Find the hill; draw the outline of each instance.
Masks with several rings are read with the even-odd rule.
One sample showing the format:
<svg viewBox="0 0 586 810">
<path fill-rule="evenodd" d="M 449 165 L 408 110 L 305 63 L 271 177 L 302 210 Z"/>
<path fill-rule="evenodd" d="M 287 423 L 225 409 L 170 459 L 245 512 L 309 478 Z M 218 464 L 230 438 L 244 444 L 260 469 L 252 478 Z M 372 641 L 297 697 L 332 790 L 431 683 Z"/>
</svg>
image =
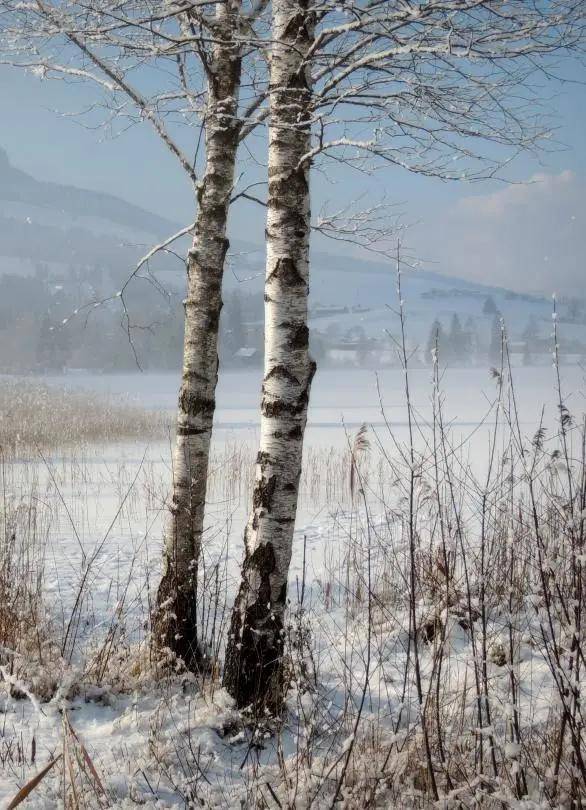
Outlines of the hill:
<svg viewBox="0 0 586 810">
<path fill-rule="evenodd" d="M 147 210 L 132 204 L 113 195 L 51 182 L 40 181 L 12 165 L 6 152 L 0 148 L 0 202 L 3 212 L 10 210 L 10 204 L 14 204 L 15 212 L 26 207 L 30 209 L 29 218 L 38 209 L 44 210 L 54 222 L 57 215 L 67 215 L 69 222 L 84 222 L 95 227 L 100 220 L 111 225 L 145 233 L 162 236 L 173 231 L 173 223 Z"/>
<path fill-rule="evenodd" d="M 7 357 L 0 356 L 0 366 L 23 360 L 14 346 L 22 345 L 41 321 L 47 330 L 90 301 L 111 297 L 129 276 L 139 257 L 162 238 L 178 230 L 179 225 L 112 195 L 37 179 L 10 164 L 7 154 L 0 149 L 0 303 Z M 486 361 L 498 316 L 504 317 L 514 350 L 533 361 L 547 362 L 551 337 L 552 302 L 544 298 L 519 294 L 487 283 L 480 284 L 423 270 L 403 272 L 402 283 L 410 351 L 423 363 L 432 331 L 438 327 L 445 334 L 446 358 L 456 364 Z M 398 335 L 396 279 L 392 261 L 374 260 L 367 256 L 312 250 L 310 321 L 316 355 L 336 363 L 356 365 L 392 362 L 393 341 Z M 242 349 L 241 357 L 258 363 L 262 352 L 264 247 L 238 239 L 232 240 L 224 286 L 226 305 L 222 319 L 224 359 L 228 361 Z M 182 300 L 185 288 L 185 267 L 176 257 L 159 255 L 149 268 L 169 294 L 162 297 L 157 290 L 137 281 L 127 299 L 135 321 L 148 331 L 137 337 L 152 365 L 165 365 L 180 356 Z M 120 316 L 114 306 L 108 319 L 104 313 L 101 332 L 108 335 L 99 360 L 91 352 L 86 331 L 78 339 L 89 346 L 87 350 L 55 352 L 52 362 L 60 366 L 65 353 L 71 358 L 63 362 L 87 366 L 91 361 L 107 367 L 120 339 Z M 586 307 L 582 301 L 559 302 L 564 352 L 577 358 L 586 353 Z M 30 343 L 25 366 L 46 365 L 45 352 L 38 347 L 44 340 L 39 332 Z M 115 365 L 135 362 L 127 344 L 120 360 L 117 356 Z M 188 247 L 187 237 L 175 245 L 178 256 L 184 255 Z M 448 346 L 452 331 L 460 347 L 455 354 Z"/>
</svg>

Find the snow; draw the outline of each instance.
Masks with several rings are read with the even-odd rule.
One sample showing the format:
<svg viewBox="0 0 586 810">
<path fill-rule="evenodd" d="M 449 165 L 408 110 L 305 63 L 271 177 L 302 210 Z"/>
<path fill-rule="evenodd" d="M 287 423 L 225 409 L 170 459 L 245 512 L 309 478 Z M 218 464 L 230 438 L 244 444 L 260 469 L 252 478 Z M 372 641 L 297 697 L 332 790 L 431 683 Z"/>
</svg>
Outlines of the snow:
<svg viewBox="0 0 586 810">
<path fill-rule="evenodd" d="M 354 737 L 353 724 L 365 677 L 365 651 L 368 643 L 365 596 L 350 598 L 345 585 L 350 563 L 353 577 L 365 571 L 367 537 L 363 512 L 349 501 L 340 460 L 353 425 L 372 419 L 379 442 L 386 442 L 374 376 L 366 371 L 343 375 L 324 372 L 316 377 L 306 455 L 310 470 L 304 480 L 289 580 L 292 628 L 309 645 L 294 652 L 296 674 L 282 728 L 245 726 L 230 697 L 210 680 L 202 687 L 180 672 L 157 681 L 147 662 L 145 621 L 158 577 L 164 503 L 170 479 L 169 443 L 119 444 L 54 454 L 49 462 L 58 491 L 45 467 L 31 459 L 8 466 L 4 483 L 15 502 L 36 502 L 38 526 L 46 538 L 45 587 L 54 630 L 61 637 L 83 577 L 87 579 L 72 662 L 59 658 L 36 676 L 37 693 L 4 666 L 0 694 L 3 729 L 0 733 L 0 802 L 5 802 L 63 747 L 63 710 L 107 788 L 111 807 L 185 807 L 187 797 L 204 796 L 208 807 L 237 807 L 249 800 L 252 781 L 261 792 L 267 781 L 287 805 L 282 768 L 296 769 L 300 786 L 296 806 L 302 807 L 330 766 L 329 751 L 346 754 L 352 745 L 360 753 L 361 731 Z M 370 520 L 376 543 L 370 551 L 374 591 L 382 597 L 373 607 L 370 644 L 375 652 L 360 728 L 371 729 L 382 750 L 408 744 L 421 712 L 412 683 L 402 692 L 410 612 L 404 591 L 387 602 L 388 574 L 407 551 L 388 515 L 399 502 L 383 506 L 373 498 Z M 517 709 L 528 726 L 545 726 L 555 703 L 553 677 L 535 640 L 539 619 L 532 594 L 526 595 L 532 610 L 523 614 L 514 669 L 520 688 L 516 707 L 509 698 L 509 665 L 499 661 L 500 647 L 506 648 L 507 614 L 490 617 L 488 663 L 494 724 L 476 728 L 515 768 L 521 749 L 508 735 L 509 720 Z M 230 483 L 219 478 L 210 483 L 205 550 L 207 570 L 217 564 L 225 589 L 218 598 L 219 620 L 225 619 L 237 582 L 251 478 L 239 471 Z M 255 374 L 226 374 L 220 386 L 216 456 L 227 467 L 235 447 L 247 446 L 252 460 L 257 437 L 255 416 L 258 398 Z M 485 370 L 448 371 L 445 382 L 454 437 L 470 437 L 472 463 L 487 450 L 488 426 L 480 426 L 495 389 Z M 464 612 L 453 606 L 439 615 L 446 627 L 446 658 L 442 684 L 447 705 L 458 705 L 471 684 L 473 655 Z M 119 392 L 134 391 L 147 406 L 173 408 L 175 376 L 80 377 L 71 384 Z M 549 419 L 556 414 L 548 371 L 520 370 L 519 398 L 530 436 L 544 400 L 549 402 Z M 401 374 L 386 371 L 380 379 L 388 416 L 399 438 L 406 436 Z M 58 807 L 61 775 L 59 764 L 30 796 L 27 807 Z M 413 372 L 412 395 L 423 423 L 431 415 L 429 370 Z M 100 680 L 90 670 L 109 633 L 113 640 L 111 657 Z M 421 666 L 425 685 L 433 667 L 433 645 L 422 647 Z M 18 739 L 23 752 L 18 760 L 7 753 Z M 416 609 L 420 625 L 429 617 L 425 603 Z M 53 680 L 59 685 L 53 692 L 40 688 Z M 376 766 L 365 753 L 364 772 Z M 305 769 L 299 764 L 306 755 L 314 764 Z"/>
</svg>

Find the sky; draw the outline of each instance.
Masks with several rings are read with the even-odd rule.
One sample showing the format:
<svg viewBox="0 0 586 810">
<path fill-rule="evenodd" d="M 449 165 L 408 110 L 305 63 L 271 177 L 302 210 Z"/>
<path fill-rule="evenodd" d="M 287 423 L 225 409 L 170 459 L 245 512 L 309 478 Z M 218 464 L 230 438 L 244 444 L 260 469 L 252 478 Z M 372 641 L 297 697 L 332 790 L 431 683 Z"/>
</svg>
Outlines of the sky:
<svg viewBox="0 0 586 810">
<path fill-rule="evenodd" d="M 407 228 L 403 238 L 410 253 L 421 261 L 421 266 L 442 273 L 529 292 L 585 295 L 583 258 L 586 254 L 586 201 L 583 191 L 586 178 L 586 86 L 579 82 L 586 78 L 586 70 L 576 67 L 566 73 L 573 81 L 563 85 L 549 82 L 547 108 L 556 124 L 556 145 L 539 159 L 522 155 L 507 169 L 506 182 L 456 183 L 416 176 L 396 167 L 386 167 L 369 176 L 350 170 L 329 166 L 316 169 L 312 175 L 313 213 L 336 210 L 351 201 L 360 200 L 362 206 L 384 199 L 395 206 Z M 193 218 L 194 203 L 189 182 L 175 160 L 145 123 L 120 132 L 83 125 L 76 114 L 94 101 L 85 85 L 67 85 L 59 81 L 45 81 L 0 65 L 0 147 L 6 149 L 13 164 L 42 180 L 50 180 L 112 193 L 186 226 Z M 262 243 L 264 230 L 263 211 L 256 205 L 239 202 L 231 213 L 231 236 Z M 318 246 L 335 254 L 353 249 L 322 240 Z"/>
</svg>

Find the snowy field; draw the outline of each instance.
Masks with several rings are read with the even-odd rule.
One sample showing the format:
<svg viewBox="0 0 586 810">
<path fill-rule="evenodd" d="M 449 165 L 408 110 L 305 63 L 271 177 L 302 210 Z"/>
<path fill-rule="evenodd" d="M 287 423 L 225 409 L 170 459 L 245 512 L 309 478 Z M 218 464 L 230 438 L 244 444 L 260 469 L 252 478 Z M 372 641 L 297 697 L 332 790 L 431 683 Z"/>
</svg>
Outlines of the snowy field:
<svg viewBox="0 0 586 810">
<path fill-rule="evenodd" d="M 373 373 L 355 370 L 318 372 L 314 383 L 289 592 L 291 684 L 283 723 L 244 724 L 212 672 L 201 685 L 180 674 L 155 683 L 146 648 L 149 609 L 158 579 L 165 506 L 170 480 L 170 438 L 58 449 L 43 457 L 5 457 L 2 467 L 6 532 L 28 541 L 28 559 L 42 581 L 47 636 L 36 641 L 40 653 L 34 666 L 7 651 L 1 672 L 0 801 L 7 802 L 44 764 L 63 756 L 27 801 L 30 807 L 61 807 L 69 783 L 81 807 L 329 807 L 336 795 L 349 807 L 361 807 L 367 787 L 375 806 L 428 806 L 422 797 L 430 789 L 420 717 L 433 714 L 435 779 L 446 806 L 550 807 L 547 779 L 574 778 L 578 764 L 552 770 L 539 782 L 532 759 L 560 702 L 541 633 L 541 614 L 528 608 L 538 596 L 531 531 L 515 504 L 527 496 L 520 445 L 529 445 L 541 421 L 549 430 L 544 442 L 554 441 L 559 410 L 553 369 L 515 369 L 516 399 L 505 389 L 500 410 L 494 406 L 499 388 L 486 369 L 447 371 L 442 380 L 443 423 L 433 418 L 431 371 L 418 369 L 410 375 L 414 456 L 409 464 L 409 423 L 402 373 L 386 370 L 377 381 Z M 224 374 L 220 383 L 203 564 L 202 628 L 212 662 L 222 657 L 222 639 L 237 582 L 258 430 L 259 372 Z M 178 375 L 70 376 L 46 381 L 124 398 L 152 410 L 173 411 Z M 584 409 L 582 371 L 566 369 L 564 404 L 578 417 Z M 368 448 L 350 453 L 361 424 L 367 424 Z M 470 778 L 467 758 L 480 759 L 487 776 Z M 419 626 L 419 648 L 411 642 L 413 622 Z M 480 700 L 493 714 L 475 715 Z M 498 591 L 503 577 L 509 581 L 507 595 Z M 416 532 L 407 529 L 414 508 Z M 517 425 L 506 424 L 515 412 L 520 414 Z M 538 463 L 545 469 L 547 445 Z"/>
</svg>

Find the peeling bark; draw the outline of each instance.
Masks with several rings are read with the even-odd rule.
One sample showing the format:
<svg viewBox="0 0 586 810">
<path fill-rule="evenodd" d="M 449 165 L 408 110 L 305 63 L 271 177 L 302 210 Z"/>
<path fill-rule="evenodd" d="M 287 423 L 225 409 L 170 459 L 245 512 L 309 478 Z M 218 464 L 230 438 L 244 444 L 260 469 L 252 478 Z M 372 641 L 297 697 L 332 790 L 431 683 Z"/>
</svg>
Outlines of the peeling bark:
<svg viewBox="0 0 586 810">
<path fill-rule="evenodd" d="M 197 633 L 197 577 L 203 527 L 209 457 L 218 370 L 218 327 L 222 304 L 221 285 L 227 248 L 227 219 L 233 184 L 240 124 L 237 117 L 241 69 L 240 46 L 235 39 L 240 8 L 239 0 L 217 5 L 217 21 L 224 33 L 215 45 L 212 62 L 208 67 L 208 95 L 205 122 L 206 166 L 202 181 L 198 188 L 198 207 L 193 245 L 187 259 L 188 289 L 185 305 L 185 323 L 182 380 L 178 403 L 177 426 L 173 459 L 173 477 L 170 510 L 164 545 L 163 575 L 158 590 L 156 608 L 153 617 L 153 640 L 158 654 L 168 650 L 180 658 L 189 669 L 194 670 L 203 664 Z"/>
<path fill-rule="evenodd" d="M 310 75 L 304 61 L 314 37 L 314 19 L 307 0 L 273 0 L 273 42 L 270 79 L 269 184 L 267 219 L 267 258 L 265 282 L 265 360 L 262 392 L 260 449 L 257 460 L 252 508 L 245 534 L 245 552 L 240 589 L 233 609 L 223 682 L 241 708 L 251 704 L 278 707 L 281 695 L 280 679 L 288 571 L 290 563 L 310 387 L 315 368 L 308 351 L 307 305 L 309 270 L 309 164 L 301 160 L 310 150 Z"/>
</svg>

